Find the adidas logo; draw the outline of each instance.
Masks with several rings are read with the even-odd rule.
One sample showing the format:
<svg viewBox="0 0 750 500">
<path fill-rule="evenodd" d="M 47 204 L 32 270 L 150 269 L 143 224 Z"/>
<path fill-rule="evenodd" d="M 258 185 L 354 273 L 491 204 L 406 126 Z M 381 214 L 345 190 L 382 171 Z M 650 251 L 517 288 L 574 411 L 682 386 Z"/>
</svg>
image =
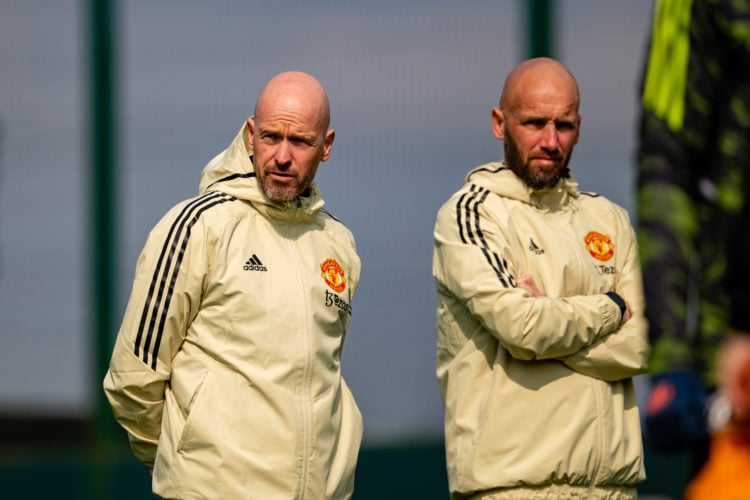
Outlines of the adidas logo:
<svg viewBox="0 0 750 500">
<path fill-rule="evenodd" d="M 267 268 L 263 264 L 257 256 L 257 255 L 253 254 L 246 262 L 243 267 L 243 270 L 248 271 L 261 271 L 266 272 Z"/>
<path fill-rule="evenodd" d="M 528 248 L 533 252 L 538 255 L 544 254 L 545 253 L 543 249 L 537 246 L 537 244 L 532 240 L 534 239 L 530 239 L 530 244 Z"/>
</svg>

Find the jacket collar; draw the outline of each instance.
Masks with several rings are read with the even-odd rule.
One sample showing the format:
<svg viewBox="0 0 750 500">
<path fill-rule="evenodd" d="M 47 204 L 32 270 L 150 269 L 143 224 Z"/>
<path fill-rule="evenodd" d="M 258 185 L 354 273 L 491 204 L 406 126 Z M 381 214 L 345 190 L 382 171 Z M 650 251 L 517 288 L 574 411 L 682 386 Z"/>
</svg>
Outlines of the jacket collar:
<svg viewBox="0 0 750 500">
<path fill-rule="evenodd" d="M 476 168 L 467 175 L 466 182 L 475 184 L 503 197 L 518 200 L 546 211 L 556 211 L 566 208 L 572 198 L 576 198 L 581 194 L 578 190 L 578 183 L 572 175 L 566 179 L 561 179 L 554 187 L 540 190 L 533 189 L 528 186 L 502 162 L 492 162 Z"/>
</svg>

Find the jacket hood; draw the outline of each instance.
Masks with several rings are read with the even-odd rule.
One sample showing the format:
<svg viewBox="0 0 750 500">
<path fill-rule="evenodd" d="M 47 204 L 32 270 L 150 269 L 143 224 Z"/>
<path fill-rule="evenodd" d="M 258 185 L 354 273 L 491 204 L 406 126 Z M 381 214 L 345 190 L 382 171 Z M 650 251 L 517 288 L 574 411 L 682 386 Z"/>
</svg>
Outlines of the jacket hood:
<svg viewBox="0 0 750 500">
<path fill-rule="evenodd" d="M 265 195 L 260 186 L 256 176 L 252 159 L 252 151 L 248 149 L 248 141 L 249 135 L 246 122 L 227 148 L 212 159 L 204 168 L 201 174 L 199 186 L 199 193 L 204 194 L 211 191 L 218 191 L 239 199 L 250 202 L 255 208 L 265 215 L 276 219 L 293 220 L 311 220 L 322 208 L 324 203 L 315 184 L 311 185 L 308 195 L 289 202 L 274 202 Z"/>
<path fill-rule="evenodd" d="M 576 198 L 581 194 L 578 190 L 578 183 L 572 175 L 566 179 L 562 179 L 553 187 L 540 190 L 536 190 L 529 187 L 513 172 L 506 166 L 505 162 L 493 162 L 478 167 L 468 173 L 466 182 L 478 185 L 500 196 L 521 201 L 541 209 L 556 210 L 566 205 L 570 197 Z"/>
</svg>

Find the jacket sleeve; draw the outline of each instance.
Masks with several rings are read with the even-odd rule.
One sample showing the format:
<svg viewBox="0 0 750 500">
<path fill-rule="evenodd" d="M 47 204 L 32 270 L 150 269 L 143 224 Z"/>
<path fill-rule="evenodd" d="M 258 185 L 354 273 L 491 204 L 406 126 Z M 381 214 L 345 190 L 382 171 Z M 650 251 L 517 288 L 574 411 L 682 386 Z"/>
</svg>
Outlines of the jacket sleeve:
<svg viewBox="0 0 750 500">
<path fill-rule="evenodd" d="M 516 266 L 501 228 L 479 209 L 478 214 L 481 220 L 481 233 L 470 234 L 461 229 L 457 219 L 455 206 L 449 202 L 439 211 L 435 231 L 435 245 L 433 272 L 436 281 L 463 303 L 469 311 L 499 342 L 514 358 L 525 360 L 559 358 L 573 354 L 616 330 L 620 320 L 619 307 L 605 294 L 559 298 L 542 297 L 536 298 L 516 286 Z"/>
<path fill-rule="evenodd" d="M 200 302 L 204 272 L 206 266 L 201 223 L 192 225 L 179 205 L 161 220 L 150 234 L 138 260 L 132 290 L 122 324 L 116 339 L 108 372 L 105 377 L 103 386 L 117 422 L 127 431 L 131 447 L 136 457 L 149 467 L 153 465 L 160 432 L 166 382 L 170 379 L 172 359 L 179 349 Z"/>
<path fill-rule="evenodd" d="M 633 229 L 627 223 L 630 244 L 627 250 L 621 272 L 617 277 L 614 291 L 624 298 L 633 316 L 614 333 L 603 338 L 562 360 L 567 366 L 581 373 L 607 381 L 614 381 L 628 378 L 646 372 L 649 350 L 647 334 L 647 323 L 644 316 L 644 303 L 642 278 L 635 235 Z"/>
</svg>

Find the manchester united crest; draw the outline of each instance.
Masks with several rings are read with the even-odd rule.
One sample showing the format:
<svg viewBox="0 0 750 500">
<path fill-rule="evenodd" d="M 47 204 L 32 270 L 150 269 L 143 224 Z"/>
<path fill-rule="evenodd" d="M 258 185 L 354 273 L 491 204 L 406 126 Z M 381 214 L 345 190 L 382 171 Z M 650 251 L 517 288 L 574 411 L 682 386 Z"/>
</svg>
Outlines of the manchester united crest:
<svg viewBox="0 0 750 500">
<path fill-rule="evenodd" d="M 613 257 L 615 245 L 612 242 L 611 238 L 607 235 L 594 231 L 590 231 L 584 239 L 587 251 L 596 259 L 602 261 L 608 261 Z"/>
<path fill-rule="evenodd" d="M 326 259 L 321 265 L 321 275 L 328 286 L 339 294 L 345 290 L 347 281 L 343 269 L 337 261 L 333 259 Z"/>
</svg>

